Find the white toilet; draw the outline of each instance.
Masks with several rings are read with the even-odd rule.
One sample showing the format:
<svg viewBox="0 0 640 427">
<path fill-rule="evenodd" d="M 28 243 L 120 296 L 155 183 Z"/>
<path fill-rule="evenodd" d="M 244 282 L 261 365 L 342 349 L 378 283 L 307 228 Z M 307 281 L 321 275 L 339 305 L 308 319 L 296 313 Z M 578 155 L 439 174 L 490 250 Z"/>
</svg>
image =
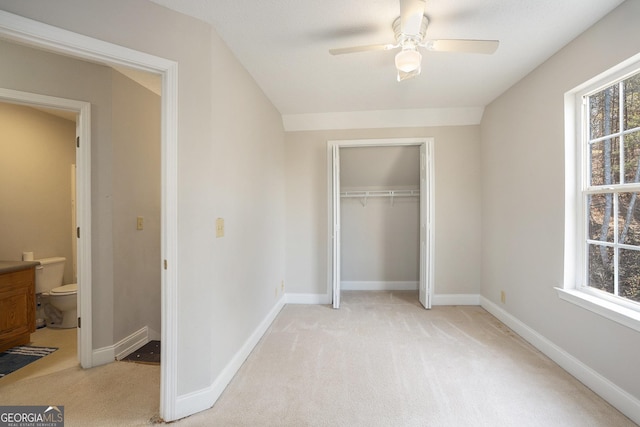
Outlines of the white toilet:
<svg viewBox="0 0 640 427">
<path fill-rule="evenodd" d="M 41 263 L 36 268 L 36 293 L 42 295 L 41 299 L 44 304 L 47 327 L 58 328 L 75 328 L 77 324 L 77 284 L 72 284 L 62 285 L 64 273 L 64 265 L 67 258 L 61 257 L 53 257 L 34 260 Z"/>
</svg>

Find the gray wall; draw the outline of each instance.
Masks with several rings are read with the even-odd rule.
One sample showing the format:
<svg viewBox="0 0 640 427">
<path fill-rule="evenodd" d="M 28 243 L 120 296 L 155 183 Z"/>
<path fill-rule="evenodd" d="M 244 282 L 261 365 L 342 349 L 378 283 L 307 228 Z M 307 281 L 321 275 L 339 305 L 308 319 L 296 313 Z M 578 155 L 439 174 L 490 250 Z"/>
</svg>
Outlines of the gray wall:
<svg viewBox="0 0 640 427">
<path fill-rule="evenodd" d="M 480 183 L 480 126 L 446 127 L 346 130 L 294 132 L 286 132 L 287 212 L 286 220 L 287 252 L 287 291 L 292 293 L 325 295 L 329 292 L 327 278 L 327 239 L 328 235 L 327 188 L 327 140 L 433 137 L 435 141 L 435 294 L 480 294 L 481 215 Z"/>
<path fill-rule="evenodd" d="M 559 299 L 554 288 L 563 286 L 564 212 L 564 93 L 638 52 L 640 1 L 633 0 L 626 2 L 489 105 L 485 112 L 482 123 L 482 228 L 483 232 L 482 271 L 482 295 L 636 398 L 640 398 L 640 333 Z M 501 290 L 506 291 L 506 305 L 499 304 Z"/>
<path fill-rule="evenodd" d="M 114 306 L 114 342 L 118 341 L 145 326 L 149 328 L 150 339 L 159 339 L 161 330 L 161 256 L 160 227 L 161 223 L 160 192 L 161 181 L 160 160 L 160 97 L 118 72 L 112 71 L 112 114 L 113 162 L 114 166 L 113 187 Z M 143 217 L 143 230 L 136 230 L 137 216 Z"/>
<path fill-rule="evenodd" d="M 75 162 L 75 122 L 28 107 L 0 102 L 0 183 L 0 237 L 0 260 L 20 260 L 24 251 L 32 251 L 36 259 L 61 255 L 67 259 L 63 283 L 71 283 L 74 277 L 72 258 L 72 204 L 71 167 Z"/>
</svg>

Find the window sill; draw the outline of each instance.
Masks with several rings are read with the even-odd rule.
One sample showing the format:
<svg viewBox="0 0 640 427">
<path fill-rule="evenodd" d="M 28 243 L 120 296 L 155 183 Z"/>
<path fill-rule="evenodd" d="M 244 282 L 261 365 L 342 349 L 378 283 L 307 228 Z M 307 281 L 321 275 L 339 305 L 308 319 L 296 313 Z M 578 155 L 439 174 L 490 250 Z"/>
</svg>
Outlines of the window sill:
<svg viewBox="0 0 640 427">
<path fill-rule="evenodd" d="M 586 293 L 572 289 L 554 288 L 557 290 L 559 298 L 568 302 L 572 303 L 615 322 L 630 328 L 636 331 L 640 332 L 640 312 L 635 311 Z"/>
</svg>

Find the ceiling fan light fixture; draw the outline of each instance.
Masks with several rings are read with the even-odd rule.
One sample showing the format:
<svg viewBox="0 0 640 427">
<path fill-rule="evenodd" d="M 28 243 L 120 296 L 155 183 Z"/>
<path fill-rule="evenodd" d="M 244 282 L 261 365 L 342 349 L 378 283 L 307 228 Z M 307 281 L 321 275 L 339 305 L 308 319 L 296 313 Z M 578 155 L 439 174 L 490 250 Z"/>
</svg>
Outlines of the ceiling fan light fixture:
<svg viewBox="0 0 640 427">
<path fill-rule="evenodd" d="M 397 70 L 406 73 L 410 73 L 419 69 L 421 64 L 422 57 L 420 53 L 414 47 L 409 49 L 404 49 L 397 53 L 395 57 L 395 63 Z"/>
<path fill-rule="evenodd" d="M 499 40 L 453 39 L 439 39 L 435 40 L 425 39 L 429 20 L 425 13 L 426 0 L 400 0 L 400 16 L 393 21 L 392 26 L 396 43 L 358 46 L 328 50 L 331 55 L 337 55 L 360 52 L 396 49 L 402 49 L 395 56 L 395 64 L 397 71 L 397 80 L 401 81 L 418 76 L 421 72 L 421 63 L 422 57 L 417 48 L 423 48 L 429 51 L 491 54 L 495 52 L 499 45 Z"/>
</svg>

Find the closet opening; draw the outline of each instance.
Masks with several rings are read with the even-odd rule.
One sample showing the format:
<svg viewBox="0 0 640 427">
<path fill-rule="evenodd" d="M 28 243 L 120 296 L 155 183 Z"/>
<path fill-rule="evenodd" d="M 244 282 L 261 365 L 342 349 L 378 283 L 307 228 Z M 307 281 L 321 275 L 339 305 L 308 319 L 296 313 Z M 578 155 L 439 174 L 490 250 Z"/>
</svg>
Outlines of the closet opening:
<svg viewBox="0 0 640 427">
<path fill-rule="evenodd" d="M 433 272 L 433 138 L 404 139 L 332 141 L 328 141 L 329 209 L 329 291 L 332 295 L 333 307 L 340 308 L 340 294 L 342 290 L 418 290 L 419 300 L 426 309 L 431 307 Z"/>
</svg>

